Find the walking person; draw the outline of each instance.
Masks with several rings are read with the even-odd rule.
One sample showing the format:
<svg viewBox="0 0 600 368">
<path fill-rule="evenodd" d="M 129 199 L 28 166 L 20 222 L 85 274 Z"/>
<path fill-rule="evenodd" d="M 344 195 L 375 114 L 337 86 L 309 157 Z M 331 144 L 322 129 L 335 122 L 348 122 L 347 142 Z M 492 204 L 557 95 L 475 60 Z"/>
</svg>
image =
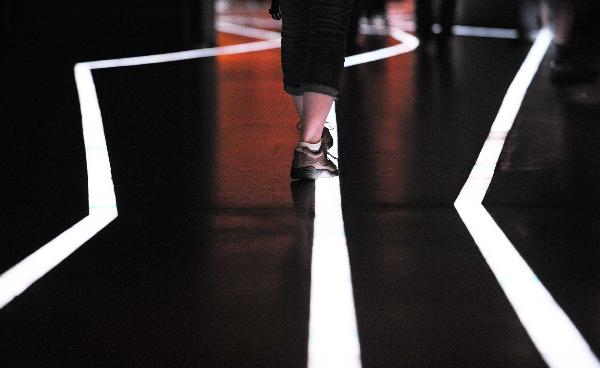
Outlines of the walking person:
<svg viewBox="0 0 600 368">
<path fill-rule="evenodd" d="M 367 21 L 369 25 L 379 28 L 387 26 L 387 17 L 386 4 L 387 0 L 367 0 L 366 3 L 366 14 Z"/>
<path fill-rule="evenodd" d="M 560 84 L 568 84 L 585 83 L 595 80 L 598 76 L 598 69 L 593 65 L 589 63 L 589 51 L 591 45 L 581 42 L 581 29 L 577 28 L 579 22 L 582 22 L 592 4 L 591 2 L 584 0 L 546 0 L 546 5 L 554 11 L 553 21 L 554 25 L 553 52 L 553 57 L 550 64 L 550 78 L 553 83 Z M 546 11 L 551 12 L 548 8 Z"/>
<path fill-rule="evenodd" d="M 353 0 L 274 0 L 270 12 L 275 19 L 282 18 L 282 66 L 284 78 L 284 90 L 289 94 L 300 119 L 298 126 L 300 132 L 298 144 L 294 150 L 291 172 L 291 179 L 315 179 L 339 175 L 337 167 L 327 156 L 327 151 L 333 144 L 332 136 L 325 126 L 326 119 L 335 99 L 339 96 L 342 71 L 343 71 L 348 26 Z"/>
</svg>

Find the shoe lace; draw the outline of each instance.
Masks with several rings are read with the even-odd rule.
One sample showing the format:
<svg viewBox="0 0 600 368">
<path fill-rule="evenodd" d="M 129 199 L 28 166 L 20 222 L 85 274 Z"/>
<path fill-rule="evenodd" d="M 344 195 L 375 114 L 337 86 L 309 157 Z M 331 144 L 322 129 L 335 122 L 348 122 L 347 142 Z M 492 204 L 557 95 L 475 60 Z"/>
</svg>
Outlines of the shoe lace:
<svg viewBox="0 0 600 368">
<path fill-rule="evenodd" d="M 329 157 L 334 159 L 337 160 L 338 160 L 338 157 L 337 157 L 329 152 L 329 150 L 325 150 L 326 158 L 329 159 Z"/>
<path fill-rule="evenodd" d="M 326 128 L 331 131 L 336 129 L 336 127 L 333 123 L 327 122 L 326 122 L 324 126 Z M 339 158 L 329 152 L 329 150 L 326 150 L 326 155 L 336 160 Z"/>
</svg>

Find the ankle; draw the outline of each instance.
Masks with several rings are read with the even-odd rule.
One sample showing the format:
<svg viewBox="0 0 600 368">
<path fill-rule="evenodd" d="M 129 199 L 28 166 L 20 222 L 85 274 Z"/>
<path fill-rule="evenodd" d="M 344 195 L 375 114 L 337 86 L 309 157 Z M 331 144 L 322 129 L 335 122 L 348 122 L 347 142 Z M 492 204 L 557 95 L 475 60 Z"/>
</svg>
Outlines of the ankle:
<svg viewBox="0 0 600 368">
<path fill-rule="evenodd" d="M 302 130 L 300 136 L 300 141 L 313 144 L 318 143 L 321 141 L 322 137 L 322 131 L 320 132 L 310 132 L 313 134 L 309 134 L 306 130 Z"/>
</svg>

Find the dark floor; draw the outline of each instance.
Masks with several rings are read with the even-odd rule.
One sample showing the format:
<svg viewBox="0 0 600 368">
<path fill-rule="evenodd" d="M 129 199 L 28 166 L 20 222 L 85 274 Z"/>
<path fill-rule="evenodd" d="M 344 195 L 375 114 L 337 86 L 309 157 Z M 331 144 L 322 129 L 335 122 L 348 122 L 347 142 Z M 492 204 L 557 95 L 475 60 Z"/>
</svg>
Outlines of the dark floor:
<svg viewBox="0 0 600 368">
<path fill-rule="evenodd" d="M 307 367 L 314 187 L 289 183 L 289 165 L 296 136 L 296 116 L 280 85 L 279 50 L 94 71 L 120 216 L 80 249 L 0 311 L 2 367 Z M 471 171 L 508 88 L 531 45 L 517 40 L 453 37 L 446 48 L 411 53 L 346 69 L 343 82 L 344 93 L 337 106 L 343 216 L 349 254 L 363 367 L 542 367 L 546 366 L 452 205 Z M 600 89 L 598 83 L 558 89 L 549 84 L 547 59 L 535 78 L 505 146 L 484 205 L 587 340 L 596 354 L 600 354 L 600 250 L 599 190 L 595 184 L 600 174 L 599 148 Z M 73 72 L 75 62 L 148 53 L 150 45 L 96 44 L 73 52 L 68 38 L 56 52 L 57 36 L 40 36 L 38 44 L 6 43 L 2 110 L 5 128 L 0 209 L 3 213 L 0 273 L 6 270 L 87 215 L 87 178 L 80 112 Z M 164 33 L 153 52 L 173 51 L 184 46 L 169 43 L 171 35 Z M 395 42 L 386 37 L 370 36 L 365 48 L 379 48 Z M 220 33 L 219 44 L 236 44 L 254 40 Z"/>
</svg>

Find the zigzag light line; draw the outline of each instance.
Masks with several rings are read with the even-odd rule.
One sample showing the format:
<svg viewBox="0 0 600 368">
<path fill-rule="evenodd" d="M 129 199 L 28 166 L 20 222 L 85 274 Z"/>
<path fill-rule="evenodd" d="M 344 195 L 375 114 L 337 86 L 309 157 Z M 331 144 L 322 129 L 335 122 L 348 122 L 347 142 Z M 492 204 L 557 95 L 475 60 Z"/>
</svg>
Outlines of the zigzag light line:
<svg viewBox="0 0 600 368">
<path fill-rule="evenodd" d="M 482 203 L 491 182 L 508 133 L 513 125 L 528 88 L 540 65 L 552 39 L 552 33 L 547 29 L 543 29 L 539 35 L 509 88 L 474 167 L 455 202 L 455 207 L 516 313 L 545 362 L 552 368 L 599 368 L 600 363 L 578 330 L 543 285 L 484 207 Z"/>
<path fill-rule="evenodd" d="M 0 310 L 54 268 L 115 219 L 118 215 L 109 159 L 100 107 L 91 70 L 99 69 L 152 64 L 268 50 L 280 47 L 280 39 L 275 39 L 275 33 L 241 26 L 223 25 L 223 31 L 238 34 L 246 32 L 255 38 L 264 37 L 268 40 L 235 45 L 153 55 L 78 63 L 74 66 L 74 71 L 82 118 L 82 124 L 86 157 L 86 166 L 88 177 L 88 215 L 27 257 L 0 275 Z"/>
</svg>

